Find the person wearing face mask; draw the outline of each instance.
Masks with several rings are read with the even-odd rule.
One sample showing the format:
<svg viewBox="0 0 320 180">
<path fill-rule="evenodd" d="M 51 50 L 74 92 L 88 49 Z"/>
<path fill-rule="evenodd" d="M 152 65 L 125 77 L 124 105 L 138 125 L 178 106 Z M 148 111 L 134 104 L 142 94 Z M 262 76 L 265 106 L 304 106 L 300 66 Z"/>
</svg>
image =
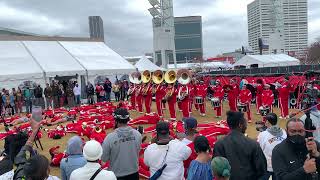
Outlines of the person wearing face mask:
<svg viewBox="0 0 320 180">
<path fill-rule="evenodd" d="M 231 172 L 230 180 L 255 180 L 260 179 L 266 174 L 267 170 L 267 164 L 266 159 L 263 152 L 261 148 L 257 142 L 245 136 L 244 134 L 247 128 L 247 122 L 245 118 L 243 113 L 239 112 L 235 112 L 229 111 L 227 114 L 227 123 L 231 130 L 229 134 L 223 138 L 217 141 L 214 148 L 214 156 L 217 157 L 221 156 L 226 158 L 230 163 L 232 171 Z"/>
<path fill-rule="evenodd" d="M 272 179 L 275 180 L 275 178 L 272 167 L 271 159 L 272 155 L 272 151 L 276 145 L 277 145 L 287 138 L 287 136 L 285 130 L 284 130 L 277 125 L 278 119 L 276 114 L 274 113 L 269 113 L 265 118 L 266 120 L 265 125 L 267 128 L 267 130 L 262 132 L 258 135 L 257 141 L 258 141 L 266 157 L 267 161 L 267 167 L 268 173 L 265 175 L 264 180 L 268 180 L 271 175 Z"/>
<path fill-rule="evenodd" d="M 287 135 L 287 139 L 283 141 L 275 147 L 272 153 L 272 164 L 273 170 L 277 178 L 283 180 L 305 180 L 310 179 L 312 173 L 320 172 L 320 155 L 319 150 L 320 146 L 318 142 L 313 139 L 312 137 L 307 139 L 305 138 L 305 134 L 304 123 L 300 119 L 292 118 L 287 122 L 286 127 Z"/>
</svg>

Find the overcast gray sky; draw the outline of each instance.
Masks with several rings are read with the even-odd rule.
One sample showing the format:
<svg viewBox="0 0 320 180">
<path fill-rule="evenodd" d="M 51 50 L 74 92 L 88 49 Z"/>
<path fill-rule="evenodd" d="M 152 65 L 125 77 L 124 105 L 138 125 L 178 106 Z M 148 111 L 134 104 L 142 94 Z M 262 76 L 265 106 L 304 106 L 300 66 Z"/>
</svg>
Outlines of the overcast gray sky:
<svg viewBox="0 0 320 180">
<path fill-rule="evenodd" d="M 93 15 L 98 15 L 102 17 L 104 22 L 105 36 L 106 44 L 123 56 L 129 56 L 140 55 L 146 52 L 152 52 L 152 34 L 151 17 L 147 10 L 149 7 L 148 0 L 0 0 L 0 27 L 12 28 L 29 32 L 45 35 L 76 36 L 89 36 L 88 20 L 88 16 Z M 174 0 L 174 6 L 175 16 L 201 15 L 203 18 L 203 33 L 204 53 L 205 57 L 214 56 L 220 53 L 233 50 L 247 44 L 247 18 L 246 5 L 254 0 Z M 320 0 L 309 0 L 309 43 L 320 37 Z"/>
</svg>

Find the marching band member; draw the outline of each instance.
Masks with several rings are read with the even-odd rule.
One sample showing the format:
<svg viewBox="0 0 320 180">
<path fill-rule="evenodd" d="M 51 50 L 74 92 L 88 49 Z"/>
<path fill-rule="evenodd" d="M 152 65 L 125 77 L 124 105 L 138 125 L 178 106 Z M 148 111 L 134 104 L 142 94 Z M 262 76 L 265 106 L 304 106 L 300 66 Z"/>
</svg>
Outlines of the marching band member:
<svg viewBox="0 0 320 180">
<path fill-rule="evenodd" d="M 142 100 L 143 102 L 142 88 L 143 88 L 141 84 L 137 84 L 136 87 L 135 95 L 136 97 L 136 102 L 138 106 L 138 109 L 139 113 L 143 114 L 141 113 L 143 113 Z"/>
<path fill-rule="evenodd" d="M 160 83 L 162 84 L 156 85 L 155 86 L 155 90 L 153 90 L 155 95 L 157 111 L 159 116 L 160 116 L 161 120 L 163 117 L 163 109 L 162 104 L 163 106 L 163 98 L 165 97 L 166 93 L 166 88 L 164 82 Z"/>
<path fill-rule="evenodd" d="M 189 89 L 189 102 L 190 100 L 189 105 L 189 112 L 191 115 L 192 111 L 192 107 L 194 103 L 195 91 L 196 86 L 195 85 L 192 80 L 188 85 L 187 83 L 187 85 Z"/>
<path fill-rule="evenodd" d="M 262 98 L 261 96 L 262 100 L 261 98 L 262 102 L 262 106 L 264 107 L 268 107 L 270 108 L 270 112 L 272 112 L 272 106 L 274 98 L 274 95 L 272 90 L 270 90 L 270 86 L 269 84 L 265 84 L 264 86 L 264 90 L 262 92 Z"/>
<path fill-rule="evenodd" d="M 222 102 L 224 95 L 224 90 L 220 83 L 220 80 L 216 80 L 216 84 L 213 88 L 214 93 L 213 97 L 218 98 L 219 98 L 220 104 L 220 106 L 219 107 L 215 107 L 214 110 L 216 110 L 216 118 L 220 118 L 222 114 Z"/>
<path fill-rule="evenodd" d="M 167 88 L 166 89 L 166 94 L 164 98 L 168 103 L 170 115 L 172 121 L 176 121 L 176 109 L 175 109 L 177 98 L 177 90 L 174 86 L 174 84 L 168 84 Z"/>
<path fill-rule="evenodd" d="M 149 82 L 145 84 L 143 89 L 143 93 L 145 105 L 146 113 L 148 116 L 151 112 L 151 108 L 152 98 L 152 84 L 153 83 Z"/>
<path fill-rule="evenodd" d="M 288 78 L 286 77 L 284 81 L 278 89 L 279 95 L 279 99 L 281 112 L 280 119 L 285 118 L 289 118 L 289 111 L 288 113 L 289 106 L 288 108 L 289 100 L 290 90 L 290 86 L 288 82 Z"/>
<path fill-rule="evenodd" d="M 130 83 L 130 88 L 129 86 L 128 94 L 130 97 L 131 106 L 133 107 L 133 111 L 136 111 L 136 88 L 134 83 Z"/>
<path fill-rule="evenodd" d="M 245 83 L 247 82 L 243 83 L 242 90 L 240 91 L 239 98 L 239 102 L 246 105 L 247 107 L 247 114 L 248 122 L 250 123 L 252 122 L 251 117 L 250 105 L 252 97 L 252 95 L 251 91 L 247 89 L 247 84 Z"/>
<path fill-rule="evenodd" d="M 201 97 L 203 101 L 202 100 L 202 104 L 198 104 L 197 101 L 195 105 L 200 109 L 200 114 L 201 116 L 205 116 L 206 111 L 205 106 L 205 101 L 208 87 L 205 85 L 203 80 L 202 79 L 198 85 L 197 84 L 195 90 L 195 94 L 196 98 Z"/>
<path fill-rule="evenodd" d="M 178 94 L 178 98 L 181 103 L 181 108 L 183 116 L 184 117 L 188 117 L 190 116 L 189 107 L 190 100 L 189 97 L 190 91 L 188 86 L 183 84 L 182 84 L 179 89 Z"/>
<path fill-rule="evenodd" d="M 260 79 L 257 80 L 256 89 L 256 106 L 257 114 L 261 114 L 259 112 L 259 108 L 261 107 L 262 103 L 262 93 L 264 89 L 263 88 L 263 81 Z"/>
<path fill-rule="evenodd" d="M 230 79 L 230 85 L 231 87 L 228 92 L 228 96 L 229 106 L 231 111 L 237 111 L 237 98 L 239 94 L 239 86 L 237 85 L 235 80 L 234 79 Z"/>
</svg>

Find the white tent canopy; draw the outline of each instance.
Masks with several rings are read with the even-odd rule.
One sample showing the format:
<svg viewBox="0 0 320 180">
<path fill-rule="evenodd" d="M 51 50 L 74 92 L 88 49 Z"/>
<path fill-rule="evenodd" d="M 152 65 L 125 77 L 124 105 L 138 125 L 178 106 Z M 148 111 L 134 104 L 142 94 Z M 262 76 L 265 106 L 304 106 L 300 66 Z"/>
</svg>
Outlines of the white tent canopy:
<svg viewBox="0 0 320 180">
<path fill-rule="evenodd" d="M 158 66 L 153 63 L 145 56 L 143 56 L 135 65 L 135 66 L 139 71 L 143 71 L 148 70 L 152 72 L 157 70 L 161 70 L 164 71 L 165 69 Z"/>
<path fill-rule="evenodd" d="M 72 41 L 68 42 L 64 41 L 0 41 L 0 84 L 1 88 L 6 88 L 17 87 L 25 81 L 33 81 L 42 85 L 51 77 L 60 76 L 72 76 L 79 75 L 78 78 L 83 77 L 92 82 L 98 76 L 107 76 L 114 77 L 134 72 L 136 68 L 102 42 Z"/>
<path fill-rule="evenodd" d="M 244 66 L 249 67 L 252 65 L 257 64 L 259 68 L 260 67 L 269 67 L 286 66 L 299 65 L 300 63 L 301 62 L 297 59 L 293 57 L 283 54 L 277 54 L 275 55 L 247 55 L 242 58 L 233 65 L 236 66 Z"/>
<path fill-rule="evenodd" d="M 1 87 L 10 87 L 19 85 L 22 82 L 30 79 L 38 82 L 43 80 L 43 71 L 40 66 L 36 63 L 23 44 L 19 41 L 0 41 L 0 79 Z"/>
<path fill-rule="evenodd" d="M 60 42 L 65 49 L 70 52 L 87 71 L 89 76 L 102 75 L 109 75 L 122 74 L 129 73 L 135 70 L 135 67 L 118 54 L 112 50 L 102 42 Z"/>
<path fill-rule="evenodd" d="M 205 62 L 201 63 L 189 63 L 177 64 L 177 68 L 175 68 L 174 64 L 169 64 L 168 67 L 170 69 L 187 69 L 200 68 L 211 69 L 228 68 L 230 65 L 222 63 L 223 62 Z"/>
<path fill-rule="evenodd" d="M 42 67 L 46 74 L 46 77 L 55 77 L 56 75 L 61 76 L 73 76 L 76 74 L 81 75 L 85 75 L 85 68 L 82 67 L 75 58 L 73 58 L 71 54 L 67 51 L 58 42 L 54 41 L 25 41 L 23 42 L 34 58 L 39 64 Z"/>
</svg>

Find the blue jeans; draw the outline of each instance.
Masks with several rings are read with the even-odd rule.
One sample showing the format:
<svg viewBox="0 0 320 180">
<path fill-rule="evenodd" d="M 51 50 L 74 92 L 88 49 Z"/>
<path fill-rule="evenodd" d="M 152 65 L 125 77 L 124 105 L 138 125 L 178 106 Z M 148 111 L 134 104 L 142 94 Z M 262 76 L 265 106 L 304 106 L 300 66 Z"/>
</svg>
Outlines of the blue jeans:
<svg viewBox="0 0 320 180">
<path fill-rule="evenodd" d="M 110 96 L 111 92 L 106 92 L 106 96 L 104 97 L 106 97 L 106 101 L 109 102 L 110 102 Z"/>
<path fill-rule="evenodd" d="M 26 113 L 32 113 L 32 103 L 31 99 L 26 99 L 25 102 L 26 109 Z"/>
<path fill-rule="evenodd" d="M 76 95 L 75 98 L 77 106 L 78 105 L 80 104 L 80 95 Z"/>
</svg>

